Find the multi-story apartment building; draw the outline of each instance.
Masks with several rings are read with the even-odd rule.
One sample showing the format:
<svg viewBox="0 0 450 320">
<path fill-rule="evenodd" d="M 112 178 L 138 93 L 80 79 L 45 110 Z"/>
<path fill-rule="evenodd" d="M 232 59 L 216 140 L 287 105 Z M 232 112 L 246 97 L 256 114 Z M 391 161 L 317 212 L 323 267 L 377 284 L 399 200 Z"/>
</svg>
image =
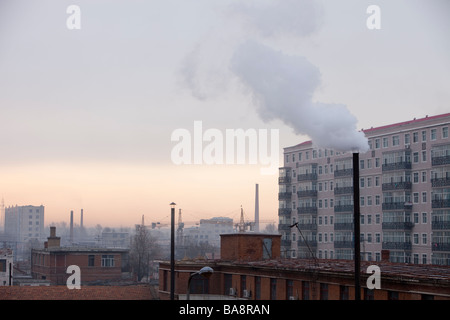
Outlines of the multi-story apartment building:
<svg viewBox="0 0 450 320">
<path fill-rule="evenodd" d="M 369 145 L 369 151 L 359 154 L 360 232 L 361 259 L 371 261 L 381 261 L 381 250 L 388 250 L 392 262 L 426 263 L 450 265 L 450 113 L 363 130 Z M 279 169 L 279 231 L 282 236 L 282 251 L 285 257 L 309 257 L 313 255 L 319 258 L 352 259 L 354 254 L 353 197 L 353 153 L 316 148 L 311 140 L 284 149 L 284 166 Z"/>
<path fill-rule="evenodd" d="M 16 206 L 18 205 L 5 208 L 5 233 L 11 240 L 23 243 L 27 242 L 30 240 L 45 240 L 44 227 L 44 206 L 33 206 L 29 205 L 25 206 Z"/>
</svg>

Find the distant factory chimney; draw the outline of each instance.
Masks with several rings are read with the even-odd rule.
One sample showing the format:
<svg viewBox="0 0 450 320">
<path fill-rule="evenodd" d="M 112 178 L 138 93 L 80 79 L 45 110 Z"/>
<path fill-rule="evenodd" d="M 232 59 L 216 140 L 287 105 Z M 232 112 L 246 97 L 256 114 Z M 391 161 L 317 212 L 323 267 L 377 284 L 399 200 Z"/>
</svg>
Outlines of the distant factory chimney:
<svg viewBox="0 0 450 320">
<path fill-rule="evenodd" d="M 71 210 L 70 219 L 70 242 L 72 245 L 73 241 L 73 210 Z"/>
<path fill-rule="evenodd" d="M 83 227 L 83 209 L 81 209 L 80 224 L 81 230 Z"/>
<path fill-rule="evenodd" d="M 255 197 L 255 225 L 254 230 L 255 232 L 259 232 L 259 189 L 258 191 L 260 185 L 256 184 Z"/>
</svg>

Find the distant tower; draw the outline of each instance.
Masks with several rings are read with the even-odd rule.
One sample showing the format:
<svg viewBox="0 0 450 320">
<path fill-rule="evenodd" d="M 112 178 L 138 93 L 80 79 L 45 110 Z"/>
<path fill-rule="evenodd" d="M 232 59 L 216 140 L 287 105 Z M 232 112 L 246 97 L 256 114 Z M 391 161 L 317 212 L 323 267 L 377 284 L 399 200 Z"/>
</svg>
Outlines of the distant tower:
<svg viewBox="0 0 450 320">
<path fill-rule="evenodd" d="M 184 223 L 182 222 L 182 218 L 181 209 L 179 209 L 178 221 L 178 225 L 176 235 L 177 245 L 183 245 L 183 233 Z"/>
<path fill-rule="evenodd" d="M 260 185 L 256 184 L 255 197 L 255 223 L 254 230 L 255 232 L 259 232 L 259 190 L 259 186 Z"/>
<path fill-rule="evenodd" d="M 83 229 L 83 209 L 81 209 L 80 224 L 80 228 Z"/>
<path fill-rule="evenodd" d="M 4 231 L 5 221 L 5 210 L 4 201 L 3 196 L 0 205 L 0 231 Z"/>
<path fill-rule="evenodd" d="M 70 214 L 70 244 L 74 243 L 73 242 L 73 209 Z"/>
</svg>

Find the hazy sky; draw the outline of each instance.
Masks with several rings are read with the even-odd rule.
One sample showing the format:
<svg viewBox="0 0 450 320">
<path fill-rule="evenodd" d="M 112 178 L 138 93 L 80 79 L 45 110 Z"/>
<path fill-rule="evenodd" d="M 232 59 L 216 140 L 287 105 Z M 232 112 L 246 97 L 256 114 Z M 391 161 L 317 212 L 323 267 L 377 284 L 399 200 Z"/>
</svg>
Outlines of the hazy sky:
<svg viewBox="0 0 450 320">
<path fill-rule="evenodd" d="M 329 128 L 344 128 L 353 134 L 357 130 L 450 111 L 450 19 L 450 3 L 445 0 L 397 0 L 393 1 L 335 0 L 308 1 L 296 0 L 189 0 L 142 1 L 118 0 L 52 0 L 0 0 L 0 194 L 8 205 L 46 205 L 46 224 L 69 219 L 70 209 L 77 214 L 83 207 L 87 225 L 117 226 L 138 223 L 144 214 L 147 222 L 169 222 L 170 202 L 176 202 L 186 221 L 217 216 L 228 216 L 238 220 L 241 204 L 248 218 L 253 218 L 255 182 L 260 184 L 260 215 L 262 219 L 277 221 L 277 174 L 262 175 L 260 162 L 255 165 L 174 165 L 170 154 L 177 142 L 170 141 L 172 133 L 180 127 L 194 134 L 194 121 L 201 121 L 204 130 L 212 128 L 224 133 L 226 129 L 279 129 L 279 161 L 283 148 L 313 137 L 317 140 Z M 370 15 L 366 11 L 370 5 L 379 5 L 381 29 L 370 30 L 365 23 Z M 65 10 L 71 5 L 79 5 L 81 29 L 69 30 L 65 22 L 72 15 Z M 315 125 L 301 118 L 317 114 Z M 326 107 L 333 112 L 314 112 Z"/>
</svg>

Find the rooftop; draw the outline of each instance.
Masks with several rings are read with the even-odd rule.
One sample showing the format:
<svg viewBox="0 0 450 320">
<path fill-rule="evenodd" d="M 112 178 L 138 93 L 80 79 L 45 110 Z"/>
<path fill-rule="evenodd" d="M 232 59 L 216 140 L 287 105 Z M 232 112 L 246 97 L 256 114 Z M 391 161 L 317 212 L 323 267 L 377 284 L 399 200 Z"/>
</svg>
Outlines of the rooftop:
<svg viewBox="0 0 450 320">
<path fill-rule="evenodd" d="M 152 285 L 133 285 L 131 286 L 81 286 L 81 289 L 69 289 L 65 286 L 0 286 L 0 300 L 154 300 L 158 298 L 157 291 Z"/>
</svg>

